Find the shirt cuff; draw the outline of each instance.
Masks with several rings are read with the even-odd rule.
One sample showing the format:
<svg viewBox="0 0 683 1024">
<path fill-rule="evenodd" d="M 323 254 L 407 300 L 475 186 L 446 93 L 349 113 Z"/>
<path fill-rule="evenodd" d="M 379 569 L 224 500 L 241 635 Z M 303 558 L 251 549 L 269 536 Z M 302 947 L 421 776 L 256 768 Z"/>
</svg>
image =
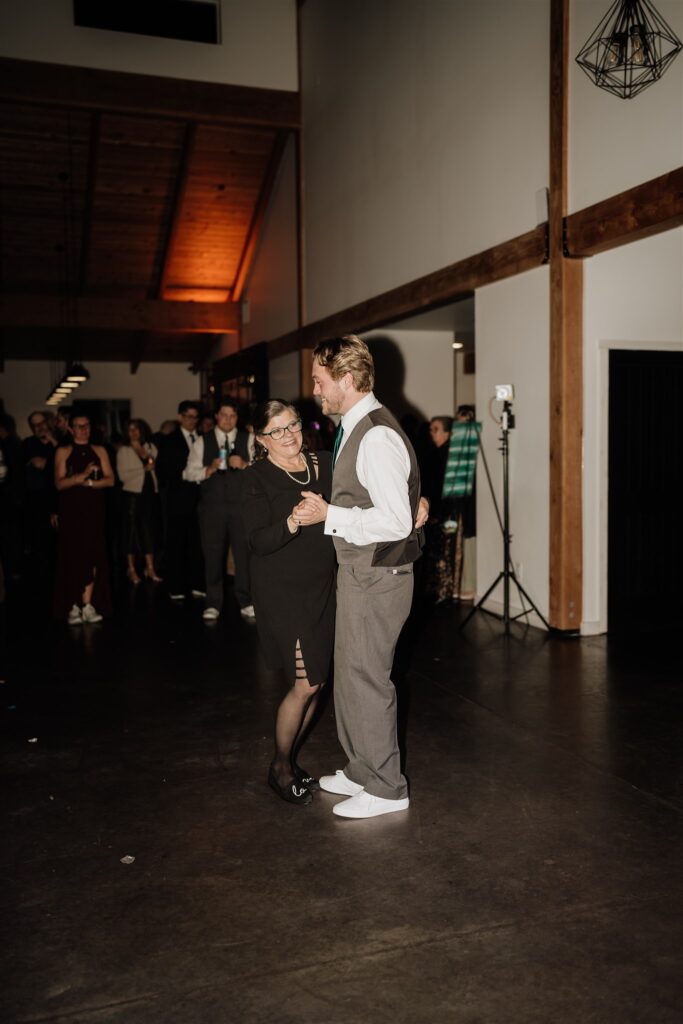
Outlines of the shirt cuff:
<svg viewBox="0 0 683 1024">
<path fill-rule="evenodd" d="M 345 538 L 346 529 L 352 526 L 357 518 L 358 508 L 348 508 L 331 505 L 329 505 L 325 522 L 324 529 L 325 534 Z"/>
</svg>

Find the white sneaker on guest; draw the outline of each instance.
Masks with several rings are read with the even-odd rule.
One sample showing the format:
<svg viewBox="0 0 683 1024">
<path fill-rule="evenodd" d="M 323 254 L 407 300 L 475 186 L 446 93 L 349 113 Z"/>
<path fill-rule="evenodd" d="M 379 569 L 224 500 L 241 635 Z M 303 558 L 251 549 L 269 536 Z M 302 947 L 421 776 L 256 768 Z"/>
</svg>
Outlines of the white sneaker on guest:
<svg viewBox="0 0 683 1024">
<path fill-rule="evenodd" d="M 371 795 L 364 790 L 349 799 L 336 804 L 333 809 L 333 813 L 339 816 L 350 818 L 367 818 L 407 810 L 409 806 L 409 798 L 390 800 Z"/>
<path fill-rule="evenodd" d="M 209 607 L 203 610 L 202 616 L 204 620 L 209 621 L 214 621 L 218 619 L 220 615 L 220 613 L 218 609 L 211 607 Z"/>
<path fill-rule="evenodd" d="M 180 601 L 184 600 L 185 595 L 181 593 L 177 594 L 169 594 L 169 598 L 174 601 Z"/>
<path fill-rule="evenodd" d="M 82 624 L 83 618 L 81 610 L 78 606 L 74 604 L 71 609 L 68 615 L 67 619 L 67 623 L 70 625 Z"/>
<path fill-rule="evenodd" d="M 354 796 L 359 793 L 363 792 L 363 787 L 349 779 L 342 770 L 337 770 L 335 775 L 321 776 L 319 779 L 319 784 L 322 790 L 339 795 Z"/>
<path fill-rule="evenodd" d="M 97 612 L 93 605 L 88 603 L 89 604 L 84 605 L 82 615 L 84 623 L 98 623 L 103 621 L 103 616 Z"/>
<path fill-rule="evenodd" d="M 206 592 L 197 589 L 193 589 L 190 594 L 194 597 L 201 598 L 206 597 Z M 172 600 L 174 597 L 174 595 L 171 595 Z"/>
<path fill-rule="evenodd" d="M 244 607 L 240 609 L 241 615 L 246 618 L 250 618 L 255 619 L 255 611 L 253 605 L 249 605 Z"/>
</svg>

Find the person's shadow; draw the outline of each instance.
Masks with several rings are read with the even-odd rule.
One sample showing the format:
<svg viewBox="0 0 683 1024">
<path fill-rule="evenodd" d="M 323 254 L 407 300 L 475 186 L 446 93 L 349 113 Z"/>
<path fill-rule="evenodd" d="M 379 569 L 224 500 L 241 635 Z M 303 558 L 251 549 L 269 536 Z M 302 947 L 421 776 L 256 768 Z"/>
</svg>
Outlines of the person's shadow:
<svg viewBox="0 0 683 1024">
<path fill-rule="evenodd" d="M 367 338 L 367 344 L 374 359 L 376 380 L 374 392 L 379 401 L 395 415 L 412 444 L 420 462 L 424 443 L 426 414 L 405 395 L 406 366 L 404 358 L 398 346 L 390 336 L 378 335 Z M 401 765 L 404 772 L 407 759 L 407 724 L 410 707 L 410 667 L 422 624 L 424 614 L 419 597 L 420 589 L 419 582 L 420 560 L 414 565 L 415 583 L 412 609 L 400 635 L 395 655 L 392 676 L 397 695 L 397 722 L 399 746 L 401 751 Z"/>
</svg>

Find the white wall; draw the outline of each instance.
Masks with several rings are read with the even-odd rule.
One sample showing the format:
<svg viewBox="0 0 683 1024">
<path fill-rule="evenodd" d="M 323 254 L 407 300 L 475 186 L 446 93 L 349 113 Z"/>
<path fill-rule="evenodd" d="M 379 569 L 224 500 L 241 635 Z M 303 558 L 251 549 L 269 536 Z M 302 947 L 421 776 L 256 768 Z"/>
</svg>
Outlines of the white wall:
<svg viewBox="0 0 683 1024">
<path fill-rule="evenodd" d="M 500 429 L 488 413 L 489 400 L 495 395 L 495 384 L 512 383 L 515 390 L 514 410 L 517 425 L 509 433 L 510 514 L 512 539 L 512 559 L 521 582 L 543 615 L 548 615 L 549 586 L 549 268 L 541 268 L 481 289 L 475 295 L 477 356 L 476 395 L 477 418 L 483 422 L 482 436 L 484 449 L 502 515 L 502 458 L 498 450 Z M 503 568 L 502 538 L 481 459 L 477 471 L 477 584 L 480 597 Z M 502 607 L 502 584 L 498 584 L 486 605 L 497 611 Z M 521 610 L 517 589 L 512 585 L 510 598 L 513 611 Z M 496 401 L 492 411 L 499 417 L 502 407 Z M 540 621 L 533 615 L 529 620 L 539 626 Z"/>
<path fill-rule="evenodd" d="M 570 213 L 683 165 L 683 55 L 679 54 L 662 79 L 631 100 L 624 100 L 596 87 L 573 60 L 570 69 Z M 576 55 L 608 9 L 606 0 L 573 0 L 571 7 L 571 54 Z M 683 37 L 683 2 L 679 0 L 656 0 L 657 9 L 679 37 Z"/>
<path fill-rule="evenodd" d="M 453 331 L 423 331 L 387 329 L 365 333 L 363 337 L 375 359 L 377 374 L 375 393 L 380 401 L 384 402 L 398 418 L 409 412 L 423 420 L 435 415 L 452 413 L 454 397 Z"/>
<path fill-rule="evenodd" d="M 296 184 L 295 142 L 291 136 L 284 153 L 246 290 L 245 296 L 249 301 L 250 319 L 243 327 L 242 338 L 244 346 L 275 338 L 298 327 Z"/>
<path fill-rule="evenodd" d="M 308 0 L 301 10 L 302 92 L 304 129 L 307 319 L 313 321 L 531 229 L 536 224 L 535 193 L 548 184 L 548 75 L 549 3 L 544 0 L 423 0 Z"/>
<path fill-rule="evenodd" d="M 296 0 L 221 0 L 222 45 L 211 45 L 116 32 L 112 32 L 73 26 L 73 0 L 9 0 L 0 5 L 0 56 L 118 71 L 285 90 L 297 90 Z"/>
<path fill-rule="evenodd" d="M 607 536 L 608 356 L 610 348 L 662 349 L 683 347 L 683 228 L 591 258 L 585 263 L 584 360 L 584 633 L 603 632 L 607 627 Z"/>
<path fill-rule="evenodd" d="M 185 365 L 168 363 L 142 363 L 134 376 L 130 373 L 128 363 L 91 362 L 86 365 L 92 377 L 76 391 L 76 397 L 86 399 L 129 399 L 131 403 L 131 415 L 144 418 L 155 431 L 163 420 L 175 417 L 178 403 L 185 399 L 198 399 L 200 395 L 200 378 L 187 370 Z M 4 373 L 0 374 L 0 394 L 4 400 L 6 411 L 15 417 L 20 436 L 28 435 L 27 418 L 31 411 L 45 408 L 45 398 L 63 368 L 46 361 L 6 361 Z"/>
<path fill-rule="evenodd" d="M 283 399 L 289 401 L 294 401 L 301 396 L 300 375 L 300 359 L 298 351 L 271 360 L 269 364 L 269 396 Z"/>
</svg>

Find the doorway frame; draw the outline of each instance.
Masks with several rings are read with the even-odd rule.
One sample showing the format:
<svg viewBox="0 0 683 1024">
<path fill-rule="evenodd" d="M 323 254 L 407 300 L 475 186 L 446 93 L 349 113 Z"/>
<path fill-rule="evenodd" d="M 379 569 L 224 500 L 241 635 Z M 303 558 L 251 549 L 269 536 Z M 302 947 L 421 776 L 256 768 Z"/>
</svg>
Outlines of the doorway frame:
<svg viewBox="0 0 683 1024">
<path fill-rule="evenodd" d="M 582 622 L 582 635 L 594 635 L 609 632 L 608 609 L 608 555 L 609 533 L 608 529 L 609 503 L 609 374 L 610 353 L 614 350 L 647 351 L 653 352 L 683 351 L 683 343 L 675 342 L 632 340 L 617 340 L 601 339 L 598 344 L 598 386 L 599 416 L 597 420 L 599 457 L 598 467 L 599 479 L 598 499 L 599 503 L 598 576 L 598 598 L 599 622 Z M 586 506 L 587 490 L 584 485 L 584 536 L 587 532 L 590 510 Z M 587 601 L 586 588 L 589 582 L 589 575 L 584 565 L 584 609 Z"/>
</svg>

